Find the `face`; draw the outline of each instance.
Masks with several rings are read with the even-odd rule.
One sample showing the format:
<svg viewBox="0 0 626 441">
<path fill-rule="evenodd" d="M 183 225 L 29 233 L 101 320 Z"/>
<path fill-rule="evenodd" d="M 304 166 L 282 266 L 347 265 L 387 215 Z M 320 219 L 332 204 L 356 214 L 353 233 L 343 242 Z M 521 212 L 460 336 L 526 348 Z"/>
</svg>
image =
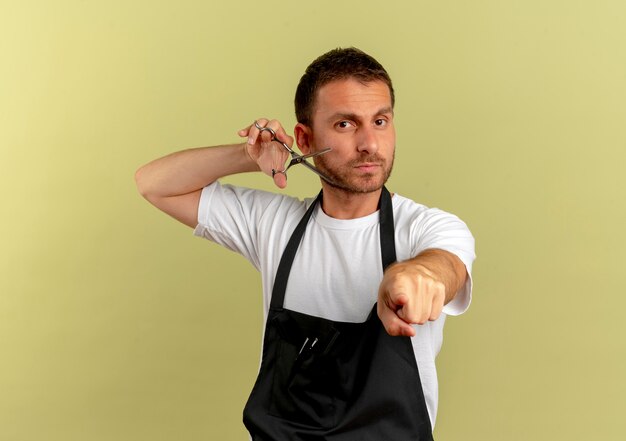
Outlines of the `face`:
<svg viewBox="0 0 626 441">
<path fill-rule="evenodd" d="M 388 86 L 383 81 L 374 81 L 363 84 L 354 79 L 347 79 L 330 82 L 319 89 L 316 99 L 310 128 L 303 127 L 307 134 L 307 150 L 314 151 L 329 147 L 333 150 L 314 158 L 316 166 L 335 182 L 330 186 L 352 193 L 367 193 L 379 190 L 389 178 L 393 165 L 395 146 L 395 128 L 393 124 L 393 110 Z"/>
</svg>

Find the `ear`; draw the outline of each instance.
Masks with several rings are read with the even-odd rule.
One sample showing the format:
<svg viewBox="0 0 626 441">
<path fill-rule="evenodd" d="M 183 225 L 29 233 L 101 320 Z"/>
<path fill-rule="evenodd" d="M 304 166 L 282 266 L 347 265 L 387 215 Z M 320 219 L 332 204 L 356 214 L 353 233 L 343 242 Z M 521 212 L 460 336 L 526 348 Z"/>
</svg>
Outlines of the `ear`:
<svg viewBox="0 0 626 441">
<path fill-rule="evenodd" d="M 305 155 L 310 153 L 312 148 L 312 131 L 310 127 L 306 125 L 301 123 L 297 123 L 294 129 L 294 136 L 299 149 Z"/>
</svg>

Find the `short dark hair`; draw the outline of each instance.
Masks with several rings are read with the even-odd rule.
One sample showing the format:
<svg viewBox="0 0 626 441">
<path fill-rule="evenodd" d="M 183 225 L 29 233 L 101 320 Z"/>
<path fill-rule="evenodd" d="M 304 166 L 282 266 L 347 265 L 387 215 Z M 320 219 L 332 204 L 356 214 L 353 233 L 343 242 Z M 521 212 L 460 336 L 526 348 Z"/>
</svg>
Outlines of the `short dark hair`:
<svg viewBox="0 0 626 441">
<path fill-rule="evenodd" d="M 337 48 L 326 53 L 317 58 L 308 66 L 297 87 L 295 97 L 295 110 L 297 121 L 303 124 L 310 125 L 317 92 L 321 87 L 330 82 L 349 78 L 353 78 L 362 83 L 374 81 L 383 81 L 389 88 L 392 107 L 396 103 L 391 79 L 382 65 L 372 57 L 359 49 L 351 47 L 349 48 Z"/>
</svg>

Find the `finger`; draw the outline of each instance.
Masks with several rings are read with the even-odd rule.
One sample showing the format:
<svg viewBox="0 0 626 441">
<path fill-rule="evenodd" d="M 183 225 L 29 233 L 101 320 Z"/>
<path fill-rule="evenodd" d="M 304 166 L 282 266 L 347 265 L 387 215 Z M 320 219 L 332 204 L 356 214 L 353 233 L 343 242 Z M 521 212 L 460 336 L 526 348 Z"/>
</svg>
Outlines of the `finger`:
<svg viewBox="0 0 626 441">
<path fill-rule="evenodd" d="M 435 302 L 435 298 L 439 295 L 440 287 L 437 282 L 429 278 L 420 277 L 412 278 L 411 283 L 407 283 L 407 296 L 409 300 L 398 313 L 401 318 L 409 323 L 423 325 L 435 315 L 438 317 L 439 312 L 433 310 L 434 307 L 438 305 L 440 301 Z"/>
<path fill-rule="evenodd" d="M 432 310 L 433 305 L 432 301 L 432 297 L 426 295 L 421 297 L 422 302 L 421 306 L 421 310 L 416 314 L 417 319 L 416 324 L 422 325 L 428 321 L 430 317 Z"/>
<path fill-rule="evenodd" d="M 243 137 L 247 137 L 249 133 L 250 129 L 253 124 L 251 125 L 249 125 L 241 129 L 237 132 L 238 136 Z"/>
<path fill-rule="evenodd" d="M 259 137 L 260 131 L 255 125 L 257 122 L 261 127 L 265 127 L 269 120 L 265 118 L 260 118 L 254 121 L 256 122 L 248 126 L 248 141 L 247 141 L 249 145 L 253 145 L 257 142 Z"/>
<path fill-rule="evenodd" d="M 265 126 L 263 126 L 273 130 L 277 140 L 286 144 L 291 148 L 293 144 L 294 140 L 292 137 L 287 134 L 279 120 L 270 120 Z M 272 138 L 272 134 L 267 130 L 262 132 L 262 136 L 264 141 L 269 142 Z"/>
<path fill-rule="evenodd" d="M 248 144 L 254 146 L 256 152 L 255 159 L 262 171 L 272 177 L 276 186 L 280 188 L 285 188 L 287 184 L 287 176 L 283 173 L 276 173 L 272 170 L 280 171 L 284 170 L 289 153 L 280 142 L 273 142 L 275 133 L 278 139 L 278 132 L 286 141 L 293 142 L 291 138 L 286 135 L 282 126 L 278 120 L 268 120 L 264 118 L 260 118 L 251 125 L 239 132 L 244 136 L 247 129 Z"/>
<path fill-rule="evenodd" d="M 377 306 L 377 311 L 380 319 L 387 333 L 392 336 L 407 336 L 411 337 L 415 335 L 415 329 L 407 323 L 397 316 L 395 312 L 383 303 L 379 302 Z"/>
<path fill-rule="evenodd" d="M 419 278 L 419 283 L 416 285 L 413 300 L 413 304 L 411 310 L 411 318 L 410 316 L 411 323 L 422 325 L 428 321 L 432 309 L 433 295 L 429 281 L 424 281 Z"/>
<path fill-rule="evenodd" d="M 277 133 L 283 130 L 281 124 L 278 120 L 271 120 L 263 124 L 258 123 L 267 129 L 272 129 L 270 130 L 260 130 L 260 136 L 263 142 L 267 143 L 271 142 L 274 134 L 276 134 L 277 139 L 281 139 L 280 138 Z"/>
<path fill-rule="evenodd" d="M 276 186 L 282 189 L 286 187 L 287 185 L 287 176 L 283 173 L 275 173 L 273 178 Z"/>
<path fill-rule="evenodd" d="M 396 281 L 390 286 L 389 291 L 387 306 L 394 311 L 396 315 L 406 323 L 415 323 L 416 314 L 420 312 L 415 300 L 409 294 L 413 292 L 414 288 L 404 281 L 396 279 Z"/>
<path fill-rule="evenodd" d="M 274 182 L 277 187 L 282 189 L 287 186 L 287 176 L 285 172 L 285 164 L 288 158 L 288 154 L 282 145 L 275 143 L 271 143 L 268 147 L 271 153 L 271 161 L 272 175 Z"/>
<path fill-rule="evenodd" d="M 442 295 L 437 295 L 433 300 L 433 304 L 429 318 L 430 321 L 434 321 L 438 319 L 442 312 L 444 305 L 445 297 L 445 293 Z"/>
<path fill-rule="evenodd" d="M 409 299 L 407 295 L 407 290 L 405 285 L 400 283 L 396 283 L 389 291 L 389 298 L 391 302 L 395 305 L 399 306 L 403 306 L 408 303 Z"/>
<path fill-rule="evenodd" d="M 428 319 L 430 315 L 430 307 L 423 307 L 422 305 L 416 306 L 414 304 L 418 302 L 412 302 L 397 311 L 397 315 L 403 320 L 407 323 L 413 324 L 417 324 L 421 325 L 425 323 Z"/>
<path fill-rule="evenodd" d="M 405 283 L 400 282 L 396 280 L 395 282 L 388 286 L 388 294 L 385 303 L 390 307 L 401 308 L 409 303 L 409 296 L 406 294 L 410 291 L 406 288 L 408 288 Z"/>
<path fill-rule="evenodd" d="M 290 147 L 293 145 L 294 139 L 286 133 L 283 126 L 278 120 L 273 120 L 267 124 L 273 129 L 276 134 L 277 139 L 285 143 Z"/>
<path fill-rule="evenodd" d="M 432 321 L 437 319 L 440 315 L 444 306 L 445 296 L 445 285 L 430 278 L 420 278 L 417 287 L 418 299 L 421 300 L 420 305 L 420 311 L 415 312 L 416 323 L 423 324 L 427 321 Z"/>
</svg>

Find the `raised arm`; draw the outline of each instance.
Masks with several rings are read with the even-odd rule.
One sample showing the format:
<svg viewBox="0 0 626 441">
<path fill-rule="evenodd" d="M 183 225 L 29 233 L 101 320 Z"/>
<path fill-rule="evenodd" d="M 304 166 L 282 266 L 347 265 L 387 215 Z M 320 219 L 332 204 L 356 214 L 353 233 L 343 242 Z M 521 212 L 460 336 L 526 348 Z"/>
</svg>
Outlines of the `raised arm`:
<svg viewBox="0 0 626 441">
<path fill-rule="evenodd" d="M 277 143 L 269 142 L 269 134 L 265 132 L 261 134 L 253 124 L 237 132 L 239 136 L 247 138 L 246 142 L 239 144 L 199 148 L 180 151 L 155 160 L 139 168 L 135 175 L 136 184 L 141 195 L 159 209 L 192 228 L 196 226 L 199 200 L 202 188 L 222 177 L 243 172 L 261 171 L 271 176 L 271 169 L 282 169 L 288 157 L 286 150 Z M 293 145 L 293 138 L 287 135 L 279 122 L 274 120 L 259 119 L 260 126 L 268 126 L 275 130 L 278 137 L 289 145 Z M 286 187 L 286 178 L 281 174 L 275 174 L 274 183 L 281 188 Z"/>
<path fill-rule="evenodd" d="M 423 324 L 430 320 L 435 320 L 440 316 L 444 305 L 450 302 L 465 283 L 467 276 L 467 271 L 462 261 L 455 255 L 447 251 L 438 249 L 428 249 L 411 259 L 393 264 L 386 270 L 380 286 L 377 308 L 378 314 L 385 328 L 390 335 L 414 336 L 415 331 L 410 324 Z"/>
</svg>

